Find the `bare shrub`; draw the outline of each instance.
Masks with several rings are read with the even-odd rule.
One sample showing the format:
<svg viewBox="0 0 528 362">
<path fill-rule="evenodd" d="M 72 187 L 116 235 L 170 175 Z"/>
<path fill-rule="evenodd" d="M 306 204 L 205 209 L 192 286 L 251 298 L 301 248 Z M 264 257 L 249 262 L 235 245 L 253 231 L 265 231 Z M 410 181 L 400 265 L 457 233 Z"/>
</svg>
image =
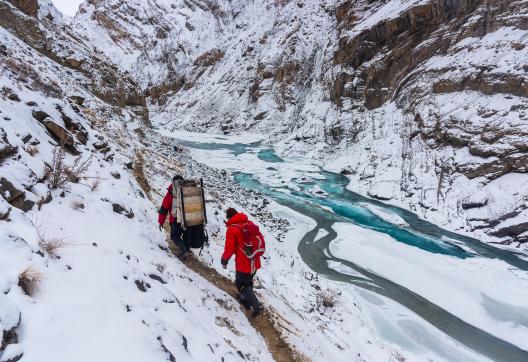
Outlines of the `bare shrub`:
<svg viewBox="0 0 528 362">
<path fill-rule="evenodd" d="M 51 165 L 45 165 L 45 176 L 51 189 L 55 189 L 62 188 L 69 183 L 77 183 L 90 166 L 92 155 L 82 162 L 81 155 L 75 158 L 72 165 L 67 165 L 65 162 L 65 151 L 64 144 L 56 147 L 53 152 L 52 161 Z"/>
<path fill-rule="evenodd" d="M 334 290 L 328 289 L 324 291 L 320 291 L 317 295 L 317 302 L 319 306 L 322 306 L 326 308 L 333 308 L 337 302 L 339 294 L 336 290 Z"/>
<path fill-rule="evenodd" d="M 155 265 L 158 272 L 162 274 L 163 274 L 166 269 L 166 265 L 161 263 L 159 263 Z"/>
<path fill-rule="evenodd" d="M 70 207 L 74 210 L 80 210 L 85 208 L 85 206 L 83 202 L 79 201 L 72 201 Z"/>
<path fill-rule="evenodd" d="M 399 353 L 399 352 L 396 351 L 391 353 L 395 360 L 399 362 L 406 362 L 407 360 L 404 356 Z"/>
<path fill-rule="evenodd" d="M 98 188 L 100 184 L 101 179 L 97 177 L 92 179 L 88 186 L 92 192 L 98 189 Z"/>
<path fill-rule="evenodd" d="M 34 156 L 39 152 L 37 146 L 31 145 L 30 145 L 25 148 L 25 149 L 27 153 L 31 156 Z"/>
<path fill-rule="evenodd" d="M 50 232 L 49 229 L 40 224 L 35 225 L 37 236 L 37 240 L 39 247 L 44 253 L 48 255 L 52 258 L 60 258 L 62 250 L 69 246 L 69 243 L 62 237 L 55 235 L 54 232 Z"/>
<path fill-rule="evenodd" d="M 18 284 L 26 295 L 30 296 L 34 296 L 39 289 L 39 287 L 43 279 L 43 273 L 37 270 L 34 267 L 30 266 L 23 271 L 19 274 L 18 280 Z"/>
</svg>

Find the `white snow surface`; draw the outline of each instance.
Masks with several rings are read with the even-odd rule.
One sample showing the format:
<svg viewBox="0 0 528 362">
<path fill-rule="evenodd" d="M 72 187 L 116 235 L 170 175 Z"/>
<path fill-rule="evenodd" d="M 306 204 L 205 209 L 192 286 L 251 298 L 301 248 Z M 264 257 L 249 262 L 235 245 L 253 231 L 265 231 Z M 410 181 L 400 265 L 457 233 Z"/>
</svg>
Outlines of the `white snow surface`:
<svg viewBox="0 0 528 362">
<path fill-rule="evenodd" d="M 253 360 L 271 361 L 272 357 L 264 341 L 237 306 L 236 301 L 188 269 L 167 251 L 166 236 L 157 229 L 157 207 L 148 200 L 125 163 L 133 159 L 137 140 L 130 136 L 128 127 L 137 128 L 137 116 L 125 109 L 118 113 L 83 88 L 83 75 L 59 65 L 23 43 L 0 27 L 2 43 L 7 43 L 13 64 L 23 63 L 43 80 L 57 85 L 65 95 L 81 95 L 86 99 L 78 114 L 66 97 L 55 98 L 34 87 L 33 78 L 20 83 L 17 72 L 0 62 L 0 89 L 7 87 L 17 94 L 19 101 L 0 97 L 0 127 L 5 131 L 8 142 L 17 147 L 18 155 L 2 160 L 0 175 L 24 193 L 25 200 L 37 202 L 50 192 L 52 199 L 39 210 L 36 204 L 27 214 L 12 206 L 7 218 L 0 222 L 0 330 L 13 327 L 21 311 L 21 323 L 17 330 L 19 342 L 8 346 L 0 355 L 3 360 L 22 352 L 27 362 L 53 361 L 57 362 L 169 360 L 171 353 L 180 361 L 224 360 L 228 361 Z M 46 182 L 38 181 L 44 174 L 45 162 L 50 163 L 56 142 L 32 115 L 33 110 L 44 110 L 60 127 L 65 127 L 58 107 L 75 122 L 88 130 L 87 145 L 77 144 L 82 160 L 92 157 L 90 166 L 79 183 L 72 183 L 59 190 L 49 190 Z M 19 285 L 19 275 L 28 268 L 42 277 L 31 297 L 26 295 Z M 55 255 L 44 252 L 43 240 L 59 240 L 63 243 Z M 91 145 L 102 140 L 111 147 L 110 155 L 98 152 Z M 133 219 L 114 212 L 113 202 L 134 213 Z M 75 158 L 67 152 L 65 162 L 72 165 Z M 2 198 L 2 213 L 8 208 Z M 110 173 L 119 173 L 119 180 Z M 29 136 L 28 145 L 22 140 Z M 35 149 L 29 147 L 33 141 Z"/>
</svg>

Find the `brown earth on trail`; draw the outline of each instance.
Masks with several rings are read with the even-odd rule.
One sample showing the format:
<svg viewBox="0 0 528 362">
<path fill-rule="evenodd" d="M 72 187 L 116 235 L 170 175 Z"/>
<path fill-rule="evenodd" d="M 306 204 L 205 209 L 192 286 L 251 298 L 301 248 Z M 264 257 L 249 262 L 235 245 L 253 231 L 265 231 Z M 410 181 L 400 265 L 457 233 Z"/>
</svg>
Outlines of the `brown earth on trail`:
<svg viewBox="0 0 528 362">
<path fill-rule="evenodd" d="M 135 152 L 136 159 L 133 165 L 133 174 L 140 186 L 150 200 L 149 194 L 152 189 L 144 173 L 144 160 L 143 153 L 139 152 Z"/>
<path fill-rule="evenodd" d="M 304 361 L 309 361 L 306 357 L 302 356 L 297 352 L 287 343 L 275 324 L 275 318 L 272 312 L 265 307 L 261 315 L 253 318 L 247 310 L 240 304 L 241 309 L 248 318 L 251 324 L 260 334 L 264 339 L 275 361 L 279 362 Z M 218 288 L 224 291 L 236 300 L 238 293 L 233 281 L 220 274 L 213 268 L 206 265 L 196 258 L 191 252 L 189 257 L 183 262 L 186 266 Z M 168 237 L 167 241 L 173 254 L 177 255 L 178 249 Z M 165 232 L 170 233 L 168 226 Z"/>
<path fill-rule="evenodd" d="M 281 317 L 276 317 L 270 309 L 265 307 L 262 314 L 254 318 L 250 316 L 250 312 L 246 311 L 244 307 L 240 304 L 240 308 L 247 317 L 251 325 L 258 331 L 265 341 L 275 361 L 280 362 L 306 362 L 310 360 L 293 349 L 285 340 L 280 330 L 276 327 L 275 320 Z M 236 300 L 238 293 L 233 281 L 217 272 L 215 269 L 206 265 L 196 258 L 194 254 L 190 253 L 189 257 L 183 262 L 185 266 L 189 268 L 215 286 L 225 292 Z M 137 158 L 134 165 L 133 174 L 147 196 L 153 203 L 154 201 L 149 193 L 152 190 L 144 173 L 144 158 L 142 153 L 136 153 Z M 170 239 L 170 229 L 166 223 L 165 228 L 167 236 L 167 241 L 170 250 L 175 256 L 178 251 L 176 246 Z"/>
</svg>

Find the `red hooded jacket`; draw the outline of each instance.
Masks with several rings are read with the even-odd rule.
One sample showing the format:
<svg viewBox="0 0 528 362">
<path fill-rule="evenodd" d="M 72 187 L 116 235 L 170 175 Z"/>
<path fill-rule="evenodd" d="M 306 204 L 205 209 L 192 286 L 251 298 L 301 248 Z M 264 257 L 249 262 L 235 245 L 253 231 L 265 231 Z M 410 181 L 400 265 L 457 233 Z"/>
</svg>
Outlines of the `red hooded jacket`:
<svg viewBox="0 0 528 362">
<path fill-rule="evenodd" d="M 227 226 L 225 248 L 222 257 L 222 264 L 226 265 L 234 253 L 235 255 L 235 267 L 237 272 L 253 274 L 261 267 L 260 255 L 251 260 L 246 256 L 242 248 L 243 246 L 243 236 L 240 227 L 247 223 L 252 223 L 244 213 L 239 213 L 230 218 L 226 223 Z"/>
<path fill-rule="evenodd" d="M 158 212 L 159 213 L 158 222 L 162 226 L 165 222 L 168 213 L 170 215 L 169 219 L 169 223 L 171 224 L 175 222 L 176 222 L 176 216 L 172 214 L 172 204 L 173 200 L 172 191 L 172 183 L 167 189 L 167 193 L 163 199 L 162 204 Z"/>
</svg>

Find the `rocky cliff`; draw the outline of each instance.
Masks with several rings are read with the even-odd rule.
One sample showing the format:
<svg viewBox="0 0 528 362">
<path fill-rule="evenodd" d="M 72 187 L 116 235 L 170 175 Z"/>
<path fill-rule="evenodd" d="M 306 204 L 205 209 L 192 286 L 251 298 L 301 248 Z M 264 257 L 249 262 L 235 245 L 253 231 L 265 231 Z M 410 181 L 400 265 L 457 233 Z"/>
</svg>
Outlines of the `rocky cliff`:
<svg viewBox="0 0 528 362">
<path fill-rule="evenodd" d="M 259 131 L 268 133 L 284 153 L 303 154 L 322 159 L 334 169 L 349 174 L 353 189 L 409 207 L 419 213 L 456 229 L 476 233 L 482 237 L 509 243 L 527 241 L 528 229 L 525 224 L 528 192 L 527 161 L 527 69 L 524 60 L 527 55 L 528 4 L 524 1 L 443 0 L 329 1 L 265 1 L 255 2 L 202 0 L 133 2 L 103 0 L 85 2 L 72 24 L 77 34 L 91 43 L 140 84 L 149 104 L 152 121 L 158 126 L 229 132 Z"/>
</svg>

